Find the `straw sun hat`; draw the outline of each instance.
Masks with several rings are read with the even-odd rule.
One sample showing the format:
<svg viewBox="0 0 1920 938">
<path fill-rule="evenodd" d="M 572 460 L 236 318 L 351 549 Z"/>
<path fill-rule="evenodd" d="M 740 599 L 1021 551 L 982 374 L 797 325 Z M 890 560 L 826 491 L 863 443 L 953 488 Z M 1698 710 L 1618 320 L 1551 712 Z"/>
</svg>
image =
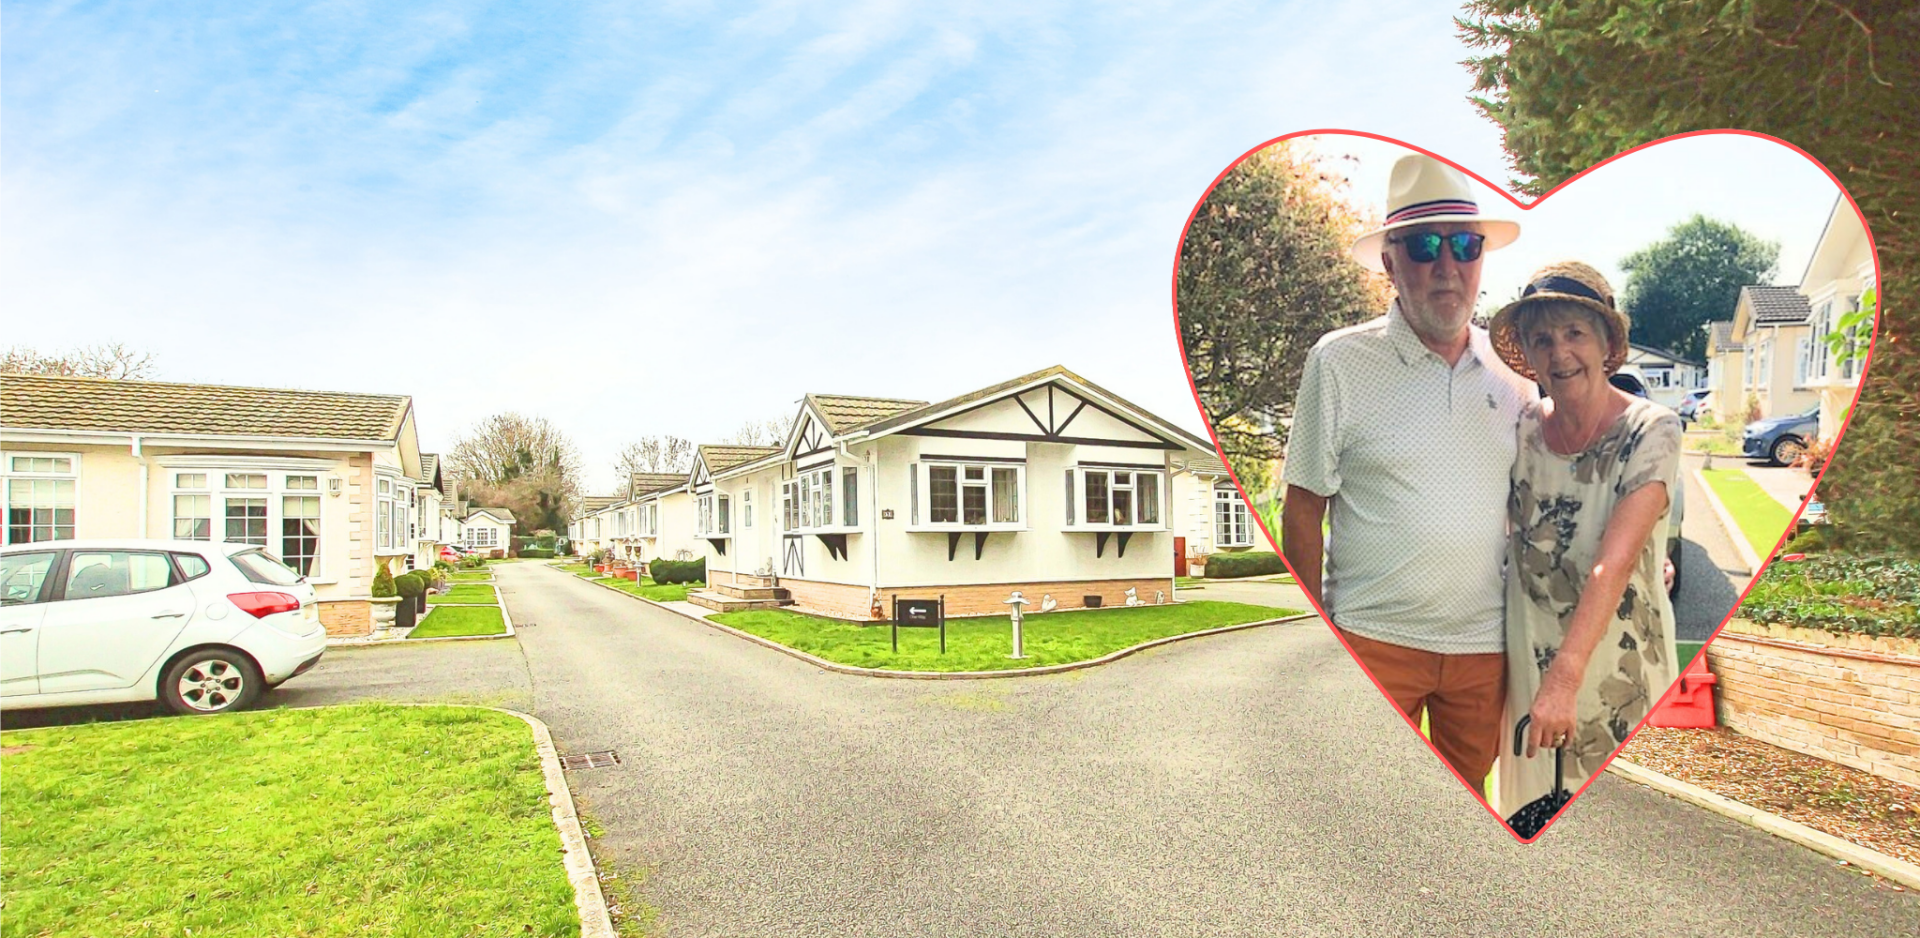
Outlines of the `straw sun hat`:
<svg viewBox="0 0 1920 938">
<path fill-rule="evenodd" d="M 1496 312 L 1487 328 L 1494 352 L 1521 377 L 1537 381 L 1538 375 L 1526 364 L 1523 339 L 1517 332 L 1517 315 L 1528 307 L 1551 301 L 1571 303 L 1591 311 L 1608 332 L 1609 352 L 1603 365 L 1609 377 L 1622 367 L 1628 353 L 1630 319 L 1615 307 L 1613 291 L 1603 276 L 1591 266 L 1575 261 L 1565 261 L 1547 265 L 1535 272 L 1519 298 Z"/>
<path fill-rule="evenodd" d="M 1485 237 L 1484 250 L 1496 250 L 1511 244 L 1519 235 L 1519 225 L 1515 221 L 1481 215 L 1475 198 L 1476 192 L 1465 173 L 1433 157 L 1415 153 L 1404 156 L 1395 162 L 1390 174 L 1385 223 L 1357 239 L 1352 248 L 1352 255 L 1358 263 L 1372 271 L 1384 271 L 1381 256 L 1388 235 L 1395 230 L 1415 225 L 1455 222 L 1477 223 Z"/>
</svg>

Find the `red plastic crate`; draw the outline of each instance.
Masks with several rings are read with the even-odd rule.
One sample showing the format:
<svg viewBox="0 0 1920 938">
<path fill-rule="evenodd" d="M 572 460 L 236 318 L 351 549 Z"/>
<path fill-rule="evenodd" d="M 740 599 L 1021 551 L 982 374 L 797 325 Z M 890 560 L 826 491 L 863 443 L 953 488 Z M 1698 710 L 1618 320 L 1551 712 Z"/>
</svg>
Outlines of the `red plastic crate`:
<svg viewBox="0 0 1920 938">
<path fill-rule="evenodd" d="M 1647 725 L 1668 728 L 1712 728 L 1718 725 L 1714 702 L 1714 686 L 1718 679 L 1706 669 L 1706 654 L 1698 655 L 1680 677 L 1677 688 L 1671 696 L 1650 715 Z"/>
</svg>

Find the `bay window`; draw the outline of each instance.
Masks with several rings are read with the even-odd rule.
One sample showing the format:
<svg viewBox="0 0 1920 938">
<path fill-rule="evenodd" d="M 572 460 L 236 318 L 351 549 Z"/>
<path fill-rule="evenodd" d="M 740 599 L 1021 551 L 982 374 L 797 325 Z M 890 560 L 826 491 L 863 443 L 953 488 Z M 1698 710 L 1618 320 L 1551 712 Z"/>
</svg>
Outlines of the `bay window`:
<svg viewBox="0 0 1920 938">
<path fill-rule="evenodd" d="M 1111 466 L 1081 466 L 1066 473 L 1066 525 L 1085 529 L 1162 529 L 1164 476 L 1163 471 Z"/>
<path fill-rule="evenodd" d="M 942 461 L 918 463 L 911 465 L 912 525 L 922 528 L 1020 530 L 1023 524 L 1024 463 Z M 919 493 L 924 486 L 926 494 L 926 516 L 921 517 Z"/>
<path fill-rule="evenodd" d="M 167 473 L 173 484 L 166 503 L 171 506 L 172 536 L 176 539 L 250 544 L 268 549 L 303 576 L 319 577 L 323 498 L 319 474 L 308 467 L 289 472 L 293 467 L 242 468 L 212 464 L 209 460 Z"/>
<path fill-rule="evenodd" d="M 842 506 L 841 521 L 836 525 L 834 489 L 835 466 L 827 465 L 803 470 L 792 479 L 780 483 L 782 517 L 787 531 L 806 531 L 832 529 L 852 524 L 851 500 L 853 496 L 849 490 L 847 505 Z M 846 478 L 851 486 L 853 469 L 848 468 Z"/>
</svg>

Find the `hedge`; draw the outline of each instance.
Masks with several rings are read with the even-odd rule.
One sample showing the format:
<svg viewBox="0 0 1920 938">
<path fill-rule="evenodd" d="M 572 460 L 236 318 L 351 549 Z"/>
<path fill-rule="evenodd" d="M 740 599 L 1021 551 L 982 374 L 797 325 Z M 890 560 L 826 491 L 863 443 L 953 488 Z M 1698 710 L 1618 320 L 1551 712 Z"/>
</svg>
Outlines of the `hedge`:
<svg viewBox="0 0 1920 938">
<path fill-rule="evenodd" d="M 647 564 L 647 575 L 657 584 L 705 582 L 705 559 L 695 561 L 680 561 L 654 560 Z"/>
<path fill-rule="evenodd" d="M 417 598 L 425 593 L 429 585 L 429 581 L 426 575 L 419 571 L 413 571 L 394 578 L 394 586 L 399 596 L 410 598 Z"/>
<path fill-rule="evenodd" d="M 518 556 L 524 559 L 549 559 L 555 556 L 553 549 L 533 548 L 527 548 L 519 551 Z"/>
<path fill-rule="evenodd" d="M 1277 552 L 1216 553 L 1210 556 L 1205 565 L 1205 578 L 1232 578 L 1286 573 L 1287 569 Z"/>
</svg>

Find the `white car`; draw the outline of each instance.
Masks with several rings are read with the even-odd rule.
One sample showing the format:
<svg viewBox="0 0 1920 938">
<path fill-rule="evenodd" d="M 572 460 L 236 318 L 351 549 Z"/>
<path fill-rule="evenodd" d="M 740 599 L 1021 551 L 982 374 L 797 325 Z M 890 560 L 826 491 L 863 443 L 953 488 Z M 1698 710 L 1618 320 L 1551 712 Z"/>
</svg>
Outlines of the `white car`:
<svg viewBox="0 0 1920 938">
<path fill-rule="evenodd" d="M 261 548 L 249 544 L 150 540 L 68 540 L 9 545 L 0 551 L 0 709 L 111 703 L 157 699 L 180 714 L 210 714 L 245 708 L 267 690 L 314 666 L 326 648 L 312 585 Z"/>
</svg>

